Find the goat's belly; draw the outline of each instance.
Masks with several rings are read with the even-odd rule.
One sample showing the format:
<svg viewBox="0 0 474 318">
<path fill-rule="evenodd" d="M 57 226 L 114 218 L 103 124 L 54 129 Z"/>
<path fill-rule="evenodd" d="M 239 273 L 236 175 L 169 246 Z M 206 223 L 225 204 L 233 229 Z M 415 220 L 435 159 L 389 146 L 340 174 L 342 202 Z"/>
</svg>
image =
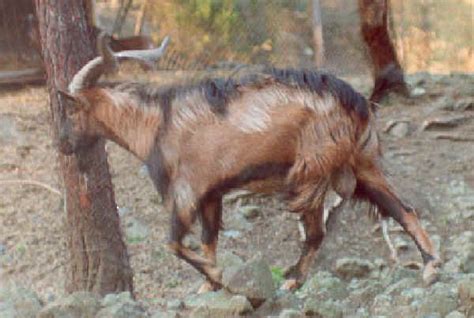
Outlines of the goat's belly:
<svg viewBox="0 0 474 318">
<path fill-rule="evenodd" d="M 285 189 L 285 178 L 275 177 L 262 180 L 255 180 L 251 181 L 243 186 L 242 188 L 249 191 L 257 193 L 268 194 L 283 192 Z"/>
</svg>

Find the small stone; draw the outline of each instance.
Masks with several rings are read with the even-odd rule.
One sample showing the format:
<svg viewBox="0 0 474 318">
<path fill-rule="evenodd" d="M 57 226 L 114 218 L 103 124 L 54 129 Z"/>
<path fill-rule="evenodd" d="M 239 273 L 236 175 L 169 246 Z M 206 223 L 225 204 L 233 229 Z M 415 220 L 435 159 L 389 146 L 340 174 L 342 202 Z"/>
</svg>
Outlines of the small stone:
<svg viewBox="0 0 474 318">
<path fill-rule="evenodd" d="M 167 306 L 166 306 L 168 310 L 171 310 L 176 311 L 184 308 L 184 302 L 179 299 L 174 299 L 167 302 Z"/>
<path fill-rule="evenodd" d="M 96 317 L 107 318 L 143 318 L 148 316 L 145 311 L 136 301 L 132 299 L 130 292 L 123 292 L 118 294 L 109 294 L 105 296 L 102 300 L 101 305 L 102 309 L 97 313 Z"/>
<path fill-rule="evenodd" d="M 460 259 L 460 269 L 465 273 L 474 273 L 474 250 L 470 250 L 465 252 Z"/>
<path fill-rule="evenodd" d="M 100 308 L 99 295 L 93 293 L 81 291 L 83 292 L 76 292 L 61 298 L 49 304 L 41 310 L 37 318 L 48 318 L 52 317 L 56 318 L 71 317 L 94 317 Z"/>
<path fill-rule="evenodd" d="M 280 314 L 278 317 L 281 318 L 299 318 L 303 316 L 302 312 L 294 309 L 284 309 Z"/>
<path fill-rule="evenodd" d="M 252 224 L 239 213 L 233 213 L 224 223 L 228 229 L 240 231 L 248 231 L 252 229 L 253 228 Z"/>
<path fill-rule="evenodd" d="M 6 249 L 5 245 L 1 244 L 0 245 L 0 256 L 4 255 L 5 253 L 6 255 Z"/>
<path fill-rule="evenodd" d="M 466 122 L 470 119 L 470 117 L 465 115 L 456 115 L 452 116 L 436 117 L 428 119 L 423 122 L 421 129 L 427 131 L 445 129 L 454 128 Z"/>
<path fill-rule="evenodd" d="M 445 318 L 466 318 L 466 316 L 460 312 L 458 311 L 453 311 L 447 315 L 446 316 Z"/>
<path fill-rule="evenodd" d="M 474 275 L 471 274 L 464 278 L 463 278 L 459 281 L 457 286 L 458 290 L 459 297 L 461 304 L 465 305 L 474 304 Z"/>
<path fill-rule="evenodd" d="M 138 173 L 140 177 L 145 178 L 150 176 L 148 167 L 146 165 L 142 165 L 139 170 Z"/>
<path fill-rule="evenodd" d="M 129 208 L 124 206 L 125 207 L 117 207 L 118 213 L 120 218 L 122 218 L 126 215 L 130 213 L 132 211 Z"/>
<path fill-rule="evenodd" d="M 14 282 L 6 282 L 2 281 L 0 287 L 0 317 L 36 318 L 41 309 L 41 302 L 36 294 L 36 293 L 21 286 Z"/>
<path fill-rule="evenodd" d="M 346 298 L 349 294 L 345 283 L 339 278 L 334 276 L 330 273 L 325 271 L 320 271 L 305 282 L 301 289 L 296 292 L 296 295 L 300 298 L 314 298 L 331 299 L 342 300 Z"/>
<path fill-rule="evenodd" d="M 254 306 L 257 306 L 262 303 L 267 299 L 271 298 L 275 293 L 275 288 L 270 269 L 264 259 L 259 256 L 239 266 L 237 266 L 235 270 L 230 273 L 224 271 L 222 280 L 223 284 L 230 292 L 238 294 L 245 295 Z"/>
<path fill-rule="evenodd" d="M 435 313 L 439 314 L 443 317 L 449 313 L 457 308 L 457 290 L 448 285 L 444 283 L 439 282 L 432 286 L 431 290 L 426 294 L 426 296 L 419 300 L 418 309 L 418 315 L 423 317 L 423 316 Z"/>
<path fill-rule="evenodd" d="M 372 263 L 366 260 L 354 257 L 348 258 L 342 258 L 337 260 L 335 267 L 335 272 L 342 277 L 347 279 L 354 278 L 360 278 L 368 276 L 374 267 Z"/>
<path fill-rule="evenodd" d="M 210 292 L 202 294 L 194 295 L 185 300 L 185 307 L 192 310 L 190 317 L 230 317 L 247 314 L 253 311 L 253 308 L 247 299 L 241 295 L 233 295 L 224 290 L 220 290 L 216 292 Z"/>
<path fill-rule="evenodd" d="M 164 311 L 159 311 L 161 310 L 154 312 L 151 316 L 151 318 L 178 318 L 181 316 L 175 311 L 167 310 L 166 312 Z"/>
<path fill-rule="evenodd" d="M 229 277 L 235 273 L 238 269 L 238 268 L 244 264 L 244 262 L 241 258 L 230 251 L 224 251 L 222 254 L 218 254 L 217 259 L 217 266 L 223 270 L 223 276 Z"/>
<path fill-rule="evenodd" d="M 411 131 L 410 123 L 407 121 L 389 121 L 386 126 L 384 130 L 386 132 L 393 136 L 400 138 L 401 138 L 405 137 L 409 135 Z"/>
<path fill-rule="evenodd" d="M 195 251 L 199 250 L 201 246 L 199 242 L 191 235 L 187 235 L 183 240 L 183 245 L 188 248 L 194 251 Z"/>
<path fill-rule="evenodd" d="M 234 239 L 239 237 L 243 234 L 239 231 L 235 230 L 225 230 L 227 231 L 223 231 L 223 235 L 226 237 Z"/>
<path fill-rule="evenodd" d="M 148 236 L 149 234 L 149 230 L 147 226 L 145 225 L 140 221 L 134 218 L 130 218 L 126 223 L 125 231 L 126 235 L 128 241 L 132 243 L 136 243 L 144 241 Z"/>
<path fill-rule="evenodd" d="M 393 244 L 395 248 L 399 251 L 404 251 L 408 250 L 409 246 L 410 246 L 408 242 L 401 237 L 400 236 L 396 236 L 393 240 Z"/>
<path fill-rule="evenodd" d="M 254 219 L 260 215 L 261 213 L 261 208 L 257 206 L 253 205 L 249 205 L 247 206 L 243 206 L 239 208 L 239 211 L 245 219 L 250 220 Z"/>
<path fill-rule="evenodd" d="M 335 301 L 330 299 L 325 301 L 321 301 L 313 298 L 310 298 L 305 302 L 303 312 L 308 316 L 314 316 L 328 318 L 343 318 L 343 307 L 339 301 Z"/>
<path fill-rule="evenodd" d="M 416 98 L 416 97 L 420 97 L 426 94 L 426 89 L 425 89 L 421 87 L 416 87 L 412 89 L 410 93 L 410 96 Z"/>
</svg>

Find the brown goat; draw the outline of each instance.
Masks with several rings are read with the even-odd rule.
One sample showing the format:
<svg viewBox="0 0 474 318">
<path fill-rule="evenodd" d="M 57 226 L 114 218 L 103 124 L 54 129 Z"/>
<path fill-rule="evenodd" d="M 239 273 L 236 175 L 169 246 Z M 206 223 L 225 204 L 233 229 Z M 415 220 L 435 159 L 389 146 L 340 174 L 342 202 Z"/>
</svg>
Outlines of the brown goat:
<svg viewBox="0 0 474 318">
<path fill-rule="evenodd" d="M 323 204 L 326 193 L 331 189 L 344 199 L 364 200 L 376 207 L 381 216 L 394 218 L 413 239 L 420 251 L 425 265 L 423 277 L 427 283 L 435 280 L 439 259 L 427 234 L 421 227 L 414 210 L 401 201 L 387 181 L 381 168 L 379 140 L 375 128 L 374 112 L 364 98 L 343 81 L 331 75 L 309 71 L 269 69 L 240 80 L 206 80 L 196 85 L 160 87 L 150 84 L 123 83 L 117 84 L 95 84 L 102 73 L 118 65 L 118 59 L 133 58 L 148 62 L 161 56 L 166 45 L 152 51 L 112 53 L 107 44 L 108 37 L 102 36 L 99 42 L 101 55 L 90 62 L 79 71 L 71 82 L 68 93 L 62 93 L 68 100 L 69 118 L 60 135 L 60 150 L 66 154 L 79 151 L 87 151 L 87 147 L 99 138 L 109 139 L 130 151 L 147 165 L 152 179 L 172 215 L 171 229 L 169 246 L 177 256 L 183 259 L 207 277 L 209 286 L 215 289 L 221 287 L 221 271 L 216 265 L 216 249 L 221 220 L 223 194 L 234 188 L 248 188 L 256 191 L 285 193 L 291 210 L 300 214 L 307 234 L 302 253 L 297 263 L 286 272 L 287 287 L 298 286 L 303 282 L 324 236 Z M 182 245 L 182 241 L 197 218 L 202 222 L 202 241 L 203 257 Z"/>
</svg>

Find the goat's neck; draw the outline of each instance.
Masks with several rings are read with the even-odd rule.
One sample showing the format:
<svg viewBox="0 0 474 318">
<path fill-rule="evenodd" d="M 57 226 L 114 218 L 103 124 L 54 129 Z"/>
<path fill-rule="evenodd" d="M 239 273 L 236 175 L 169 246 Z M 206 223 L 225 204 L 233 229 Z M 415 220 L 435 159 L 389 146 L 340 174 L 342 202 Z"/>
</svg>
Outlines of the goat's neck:
<svg viewBox="0 0 474 318">
<path fill-rule="evenodd" d="M 149 113 L 140 108 L 130 105 L 122 105 L 118 106 L 111 104 L 104 104 L 97 108 L 93 114 L 99 125 L 100 134 L 107 139 L 111 140 L 128 150 L 138 157 L 140 160 L 145 161 L 154 145 L 159 124 L 159 117 L 157 114 Z"/>
</svg>

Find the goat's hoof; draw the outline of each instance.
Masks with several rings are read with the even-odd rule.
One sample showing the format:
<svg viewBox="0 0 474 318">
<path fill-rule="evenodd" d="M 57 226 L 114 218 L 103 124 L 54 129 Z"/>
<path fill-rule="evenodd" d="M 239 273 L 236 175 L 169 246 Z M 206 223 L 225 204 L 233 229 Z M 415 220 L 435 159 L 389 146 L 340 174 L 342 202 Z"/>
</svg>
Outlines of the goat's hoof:
<svg viewBox="0 0 474 318">
<path fill-rule="evenodd" d="M 295 279 L 288 279 L 281 285 L 280 290 L 289 291 L 295 290 L 295 289 L 299 288 L 301 284 Z"/>
<path fill-rule="evenodd" d="M 423 281 L 426 286 L 430 286 L 438 280 L 439 276 L 438 268 L 440 267 L 441 263 L 442 262 L 438 259 L 431 261 L 426 264 L 423 270 Z"/>
<path fill-rule="evenodd" d="M 217 285 L 212 283 L 213 282 L 205 281 L 200 287 L 197 292 L 197 294 L 203 294 L 209 292 L 218 290 L 219 288 Z"/>
</svg>

